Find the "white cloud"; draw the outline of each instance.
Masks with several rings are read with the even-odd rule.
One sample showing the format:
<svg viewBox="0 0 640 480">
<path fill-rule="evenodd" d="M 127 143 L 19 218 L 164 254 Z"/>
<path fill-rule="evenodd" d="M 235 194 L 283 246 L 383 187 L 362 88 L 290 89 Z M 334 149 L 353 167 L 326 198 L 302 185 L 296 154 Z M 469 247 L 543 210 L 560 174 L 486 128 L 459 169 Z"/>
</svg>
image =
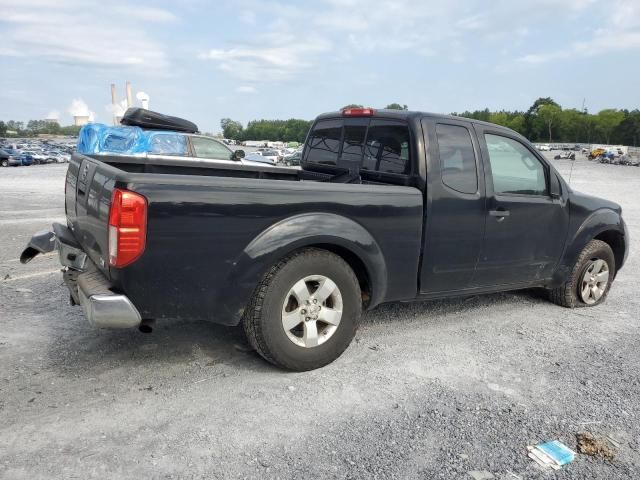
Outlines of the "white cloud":
<svg viewBox="0 0 640 480">
<path fill-rule="evenodd" d="M 129 7 L 123 3 L 106 4 L 96 1 L 59 0 L 53 3 L 40 0 L 0 0 L 0 23 L 4 23 L 1 55 L 7 55 L 39 58 L 44 60 L 67 64 L 91 65 L 105 67 L 130 67 L 143 66 L 147 69 L 164 69 L 168 63 L 163 46 L 148 36 L 144 29 L 140 29 L 140 22 L 163 22 L 172 21 L 176 18 L 172 13 L 158 8 L 141 6 Z"/>
<path fill-rule="evenodd" d="M 466 30 L 480 30 L 486 28 L 489 20 L 485 14 L 477 14 L 465 17 L 464 17 L 457 21 L 456 24 L 459 28 Z"/>
<path fill-rule="evenodd" d="M 240 13 L 239 18 L 242 22 L 247 24 L 250 25 L 255 25 L 256 23 L 256 13 L 250 10 L 245 10 Z"/>
<path fill-rule="evenodd" d="M 89 120 L 92 121 L 94 120 L 95 116 L 94 112 L 90 110 L 88 106 L 84 100 L 80 98 L 75 98 L 77 99 L 73 99 L 70 105 L 66 111 L 72 116 L 85 116 L 89 117 Z"/>
<path fill-rule="evenodd" d="M 529 8 L 537 6 L 539 8 L 548 12 L 557 9 L 579 11 L 584 10 L 595 4 L 599 0 L 535 0 L 530 2 L 528 6 Z"/>
<path fill-rule="evenodd" d="M 616 8 L 613 9 L 611 16 L 611 23 L 613 27 L 627 29 L 640 28 L 640 3 L 636 0 L 618 0 Z"/>
<path fill-rule="evenodd" d="M 521 57 L 519 61 L 530 64 L 540 64 L 559 59 L 578 57 L 590 57 L 618 51 L 635 50 L 640 50 L 640 3 L 636 0 L 614 0 L 607 4 L 607 9 L 609 16 L 604 19 L 604 27 L 594 31 L 588 39 L 573 42 L 557 51 L 528 54 Z"/>
<path fill-rule="evenodd" d="M 173 13 L 166 10 L 154 7 L 149 7 L 131 4 L 127 4 L 125 5 L 119 5 L 113 8 L 116 13 L 117 13 L 132 19 L 148 22 L 164 23 L 177 21 L 177 17 Z"/>
<path fill-rule="evenodd" d="M 113 116 L 122 117 L 127 109 L 128 108 L 127 99 L 125 98 L 115 104 L 109 104 L 105 106 L 105 110 Z"/>
<path fill-rule="evenodd" d="M 252 86 L 247 85 L 243 85 L 236 88 L 236 92 L 241 93 L 252 94 L 257 92 L 256 88 Z"/>
<path fill-rule="evenodd" d="M 522 43 L 541 22 L 548 22 L 550 15 L 568 18 L 578 15 L 599 0 L 498 0 L 482 3 L 472 0 L 452 0 L 446 3 L 439 0 L 393 0 L 321 0 L 306 8 L 279 1 L 236 0 L 240 21 L 246 24 L 254 24 L 260 18 L 259 29 L 245 28 L 242 35 L 245 40 L 227 45 L 217 45 L 199 57 L 215 62 L 219 70 L 241 81 L 282 81 L 297 77 L 312 67 L 320 68 L 329 63 L 343 63 L 363 55 L 376 55 L 374 62 L 386 61 L 383 56 L 409 52 L 418 58 L 437 55 L 448 59 L 452 62 L 463 62 L 480 43 L 488 43 L 494 46 L 505 41 L 510 47 Z"/>
<path fill-rule="evenodd" d="M 219 69 L 242 81 L 276 81 L 288 79 L 312 65 L 307 59 L 311 55 L 329 50 L 330 44 L 322 38 L 315 38 L 301 39 L 285 33 L 262 34 L 257 40 L 256 45 L 241 45 L 227 49 L 212 49 L 202 55 L 201 58 L 216 62 Z"/>
</svg>

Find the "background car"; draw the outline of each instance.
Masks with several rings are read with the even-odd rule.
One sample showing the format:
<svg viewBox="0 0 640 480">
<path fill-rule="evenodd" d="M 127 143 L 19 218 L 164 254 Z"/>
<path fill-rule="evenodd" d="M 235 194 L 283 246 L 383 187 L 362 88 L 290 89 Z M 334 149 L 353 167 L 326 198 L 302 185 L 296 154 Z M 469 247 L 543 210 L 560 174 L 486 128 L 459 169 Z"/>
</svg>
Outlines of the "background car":
<svg viewBox="0 0 640 480">
<path fill-rule="evenodd" d="M 39 164 L 43 164 L 48 163 L 47 159 L 47 155 L 43 154 L 41 151 L 31 150 L 23 150 L 23 154 L 25 154 L 30 155 L 33 159 L 34 163 Z"/>
<path fill-rule="evenodd" d="M 20 165 L 29 166 L 33 164 L 33 159 L 30 155 L 25 155 L 23 151 L 13 148 L 5 148 L 4 150 L 10 155 L 16 158 L 20 161 Z"/>
<path fill-rule="evenodd" d="M 50 159 L 50 163 L 68 163 L 70 159 L 70 155 L 62 153 L 63 152 L 53 152 L 46 156 L 49 161 Z"/>
<path fill-rule="evenodd" d="M 282 156 L 275 150 L 268 149 L 264 149 L 259 152 L 262 157 L 264 158 L 268 158 L 274 165 L 278 163 L 282 158 Z"/>
<path fill-rule="evenodd" d="M 23 151 L 22 151 L 19 157 L 23 166 L 30 166 L 34 164 L 35 162 L 34 158 L 29 154 Z"/>
<path fill-rule="evenodd" d="M 595 159 L 607 153 L 605 149 L 601 148 L 596 148 L 591 151 L 588 156 L 589 159 Z"/>
<path fill-rule="evenodd" d="M 14 166 L 18 166 L 23 165 L 19 157 L 15 155 L 10 154 L 7 150 L 0 150 L 0 166 L 5 167 Z"/>
<path fill-rule="evenodd" d="M 301 162 L 302 152 L 301 150 L 296 150 L 294 152 L 284 156 L 283 161 L 284 164 L 288 166 L 300 166 Z"/>
</svg>

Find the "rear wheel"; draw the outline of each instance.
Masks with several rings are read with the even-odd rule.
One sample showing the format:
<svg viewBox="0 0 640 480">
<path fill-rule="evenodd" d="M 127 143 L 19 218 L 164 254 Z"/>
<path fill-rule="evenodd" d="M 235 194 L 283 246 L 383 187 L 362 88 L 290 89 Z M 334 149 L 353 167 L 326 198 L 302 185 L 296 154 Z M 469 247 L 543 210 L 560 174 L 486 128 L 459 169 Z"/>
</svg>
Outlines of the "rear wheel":
<svg viewBox="0 0 640 480">
<path fill-rule="evenodd" d="M 6 160 L 2 160 L 1 165 L 3 167 L 8 167 L 9 163 L 8 160 L 4 159 Z"/>
<path fill-rule="evenodd" d="M 615 258 L 610 246 L 605 242 L 598 240 L 591 240 L 583 250 L 579 256 L 568 280 L 565 284 L 550 291 L 550 297 L 553 302 L 559 305 L 571 308 L 578 307 L 595 306 L 605 301 L 615 275 Z"/>
<path fill-rule="evenodd" d="M 306 249 L 286 257 L 269 271 L 258 286 L 243 318 L 244 329 L 250 343 L 269 362 L 286 369 L 304 371 L 322 367 L 340 356 L 354 337 L 361 314 L 361 292 L 357 278 L 347 263 L 340 257 L 330 252 L 316 249 Z"/>
</svg>

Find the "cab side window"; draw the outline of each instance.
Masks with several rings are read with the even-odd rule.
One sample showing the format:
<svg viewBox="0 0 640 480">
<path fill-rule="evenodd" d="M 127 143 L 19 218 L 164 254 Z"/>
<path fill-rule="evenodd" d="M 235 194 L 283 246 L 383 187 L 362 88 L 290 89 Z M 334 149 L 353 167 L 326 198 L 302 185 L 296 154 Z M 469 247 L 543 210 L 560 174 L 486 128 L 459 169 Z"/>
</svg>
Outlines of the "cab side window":
<svg viewBox="0 0 640 480">
<path fill-rule="evenodd" d="M 493 134 L 484 134 L 488 151 L 494 190 L 495 194 L 532 195 L 548 195 L 547 185 L 544 165 L 538 160 L 530 150 L 517 140 Z"/>
<path fill-rule="evenodd" d="M 442 124 L 436 124 L 436 132 L 439 151 L 441 174 L 443 184 L 458 192 L 472 194 L 477 192 L 478 188 L 478 180 L 476 159 L 470 134 L 467 128 L 461 126 Z"/>
</svg>

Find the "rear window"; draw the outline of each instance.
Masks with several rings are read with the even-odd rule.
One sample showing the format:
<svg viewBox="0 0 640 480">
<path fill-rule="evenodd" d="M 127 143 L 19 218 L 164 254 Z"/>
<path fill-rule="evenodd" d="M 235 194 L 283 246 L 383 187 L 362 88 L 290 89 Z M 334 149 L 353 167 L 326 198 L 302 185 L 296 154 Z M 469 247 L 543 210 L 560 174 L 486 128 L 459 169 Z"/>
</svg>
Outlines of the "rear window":
<svg viewBox="0 0 640 480">
<path fill-rule="evenodd" d="M 381 173 L 400 174 L 408 174 L 410 170 L 410 136 L 407 124 L 399 121 L 392 120 L 361 118 L 321 120 L 316 123 L 307 143 L 304 161 L 308 163 L 349 168 L 354 165 L 360 165 L 361 170 Z"/>
<path fill-rule="evenodd" d="M 355 119 L 348 119 L 344 121 L 344 132 L 339 166 L 343 166 L 348 169 L 351 166 L 359 166 L 362 162 L 365 140 L 369 119 L 353 118 Z"/>
<path fill-rule="evenodd" d="M 342 120 L 324 120 L 317 122 L 310 136 L 305 160 L 311 163 L 334 166 L 337 164 L 342 136 L 342 128 L 343 124 Z"/>
</svg>

